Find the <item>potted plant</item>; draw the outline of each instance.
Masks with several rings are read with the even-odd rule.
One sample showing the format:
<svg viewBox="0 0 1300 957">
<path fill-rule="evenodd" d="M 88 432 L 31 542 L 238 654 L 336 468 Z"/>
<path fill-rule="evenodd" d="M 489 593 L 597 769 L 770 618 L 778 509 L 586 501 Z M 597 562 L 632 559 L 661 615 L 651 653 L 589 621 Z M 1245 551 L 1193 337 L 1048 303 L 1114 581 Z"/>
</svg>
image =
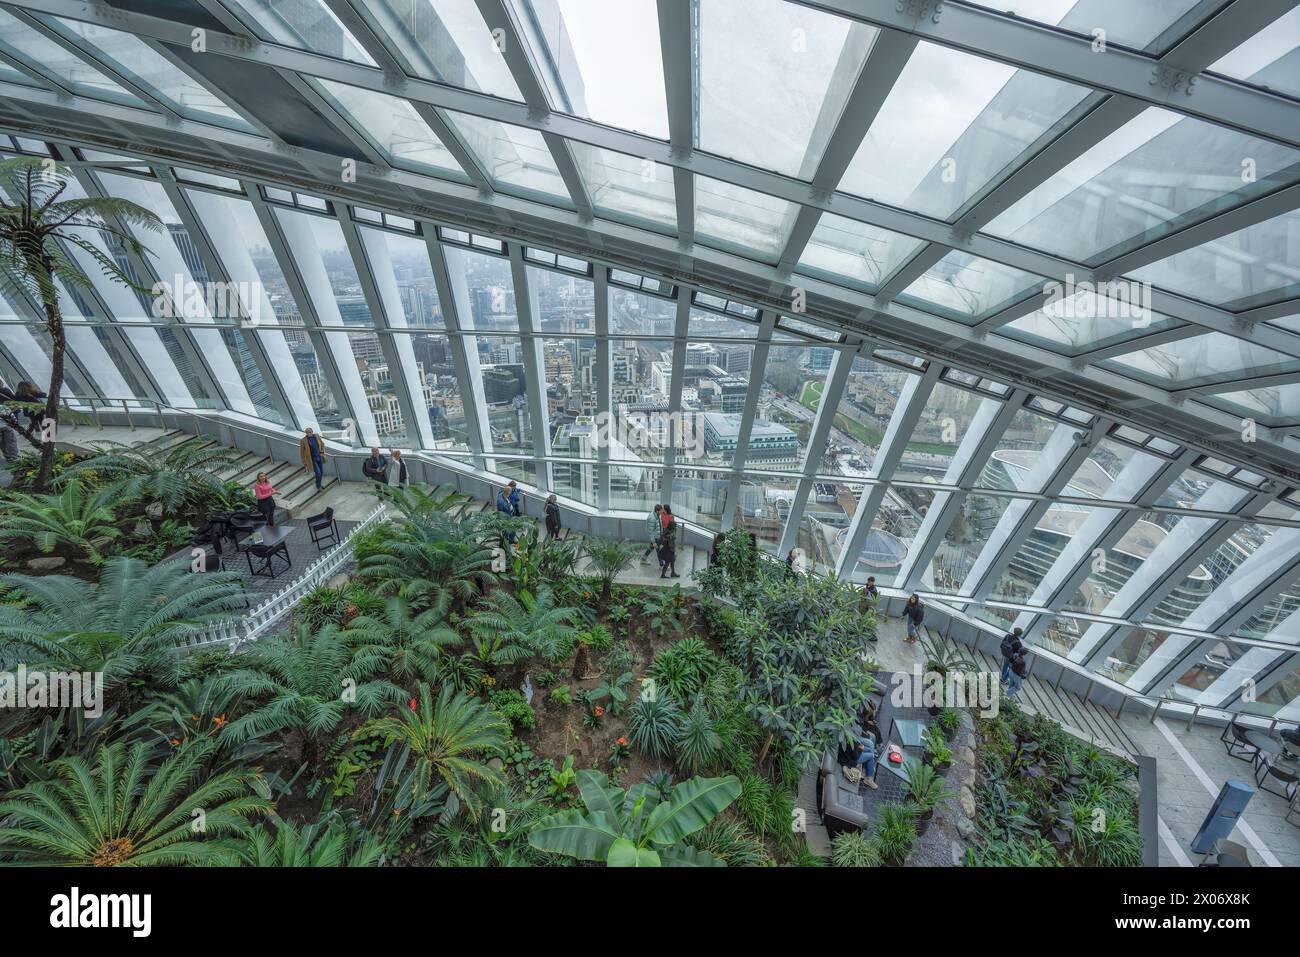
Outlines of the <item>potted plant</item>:
<svg viewBox="0 0 1300 957">
<path fill-rule="evenodd" d="M 941 710 L 936 717 L 936 722 L 941 729 L 946 739 L 951 740 L 956 734 L 960 727 L 961 721 L 960 714 L 956 709 L 949 707 Z"/>
<path fill-rule="evenodd" d="M 924 747 L 924 754 L 926 761 L 941 772 L 951 766 L 952 752 L 940 726 L 936 724 L 931 726 L 927 732 Z"/>
<path fill-rule="evenodd" d="M 882 862 L 890 866 L 902 866 L 911 850 L 918 836 L 916 813 L 913 807 L 897 802 L 888 802 L 881 806 L 874 838 Z"/>
<path fill-rule="evenodd" d="M 920 762 L 910 761 L 904 765 L 904 776 L 907 783 L 908 797 L 916 812 L 918 836 L 924 834 L 927 830 L 937 804 L 951 796 L 953 792 L 947 787 L 942 778 L 933 767 Z"/>
</svg>

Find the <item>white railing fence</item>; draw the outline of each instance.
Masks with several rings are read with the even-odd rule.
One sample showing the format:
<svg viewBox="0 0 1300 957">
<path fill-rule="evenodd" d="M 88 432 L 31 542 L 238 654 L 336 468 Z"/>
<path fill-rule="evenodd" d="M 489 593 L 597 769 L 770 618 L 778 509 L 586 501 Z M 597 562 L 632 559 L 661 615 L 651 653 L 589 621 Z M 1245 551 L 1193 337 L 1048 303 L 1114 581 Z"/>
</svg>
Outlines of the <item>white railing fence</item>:
<svg viewBox="0 0 1300 957">
<path fill-rule="evenodd" d="M 177 652 L 185 653 L 225 646 L 233 653 L 246 643 L 258 640 L 308 593 L 326 582 L 352 559 L 353 542 L 357 535 L 386 517 L 386 506 L 381 503 L 362 521 L 349 531 L 345 538 L 318 558 L 302 576 L 240 617 L 223 620 L 198 627 L 179 636 L 176 644 Z"/>
</svg>

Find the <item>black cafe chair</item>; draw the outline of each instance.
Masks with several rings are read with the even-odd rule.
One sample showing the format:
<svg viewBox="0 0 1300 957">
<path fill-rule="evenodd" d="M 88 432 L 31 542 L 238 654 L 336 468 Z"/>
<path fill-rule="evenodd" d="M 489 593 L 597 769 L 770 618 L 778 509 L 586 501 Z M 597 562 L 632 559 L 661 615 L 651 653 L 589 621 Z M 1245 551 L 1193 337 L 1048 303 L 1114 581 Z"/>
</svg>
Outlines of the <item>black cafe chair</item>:
<svg viewBox="0 0 1300 957">
<path fill-rule="evenodd" d="M 1225 744 L 1225 748 L 1229 756 L 1245 760 L 1251 760 L 1253 765 L 1259 753 L 1258 747 L 1247 738 L 1247 729 L 1239 723 L 1234 716 L 1221 734 L 1220 741 Z"/>
<path fill-rule="evenodd" d="M 282 560 L 284 564 L 280 571 L 290 568 L 292 564 L 286 542 L 282 541 L 275 545 L 250 544 L 243 550 L 248 563 L 250 575 L 274 578 L 279 573 L 275 568 L 276 560 Z M 255 568 L 254 562 L 255 557 L 258 561 Z"/>
<path fill-rule="evenodd" d="M 1262 790 L 1278 795 L 1289 800 L 1295 796 L 1300 785 L 1300 775 L 1279 767 L 1275 764 L 1265 764 L 1260 766 L 1256 773 L 1257 786 Z M 1281 781 L 1281 789 L 1271 788 L 1267 785 L 1273 781 Z"/>
<path fill-rule="evenodd" d="M 333 517 L 334 512 L 332 507 L 328 507 L 324 512 L 308 517 L 306 521 L 313 542 L 319 550 L 323 550 L 327 547 L 338 544 L 340 540 L 339 530 L 336 522 Z"/>
</svg>

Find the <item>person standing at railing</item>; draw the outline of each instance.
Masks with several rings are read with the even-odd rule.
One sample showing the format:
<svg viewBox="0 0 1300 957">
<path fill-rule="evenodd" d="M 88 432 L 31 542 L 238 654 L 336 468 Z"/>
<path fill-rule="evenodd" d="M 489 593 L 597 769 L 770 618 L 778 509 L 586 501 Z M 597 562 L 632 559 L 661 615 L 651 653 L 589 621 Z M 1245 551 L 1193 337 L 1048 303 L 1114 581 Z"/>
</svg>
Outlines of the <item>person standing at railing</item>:
<svg viewBox="0 0 1300 957">
<path fill-rule="evenodd" d="M 254 483 L 254 492 L 257 502 L 257 507 L 269 526 L 275 526 L 275 513 L 276 505 L 273 495 L 278 494 L 278 490 L 274 488 L 266 472 L 259 472 Z"/>
<path fill-rule="evenodd" d="M 363 474 L 378 486 L 384 488 L 388 483 L 389 464 L 387 458 L 382 455 L 377 447 L 371 447 L 370 455 L 362 464 Z"/>
<path fill-rule="evenodd" d="M 307 427 L 300 443 L 300 459 L 303 467 L 312 469 L 315 479 L 315 485 L 318 492 L 323 489 L 323 475 L 324 463 L 328 461 L 328 455 L 322 438 L 313 432 L 313 428 Z"/>
<path fill-rule="evenodd" d="M 387 478 L 389 486 L 402 489 L 409 488 L 409 472 L 399 449 L 390 449 L 391 465 Z"/>
<path fill-rule="evenodd" d="M 906 624 L 906 641 L 913 644 L 920 636 L 920 631 L 924 618 L 924 607 L 918 595 L 914 593 L 907 599 L 902 615 Z"/>
</svg>

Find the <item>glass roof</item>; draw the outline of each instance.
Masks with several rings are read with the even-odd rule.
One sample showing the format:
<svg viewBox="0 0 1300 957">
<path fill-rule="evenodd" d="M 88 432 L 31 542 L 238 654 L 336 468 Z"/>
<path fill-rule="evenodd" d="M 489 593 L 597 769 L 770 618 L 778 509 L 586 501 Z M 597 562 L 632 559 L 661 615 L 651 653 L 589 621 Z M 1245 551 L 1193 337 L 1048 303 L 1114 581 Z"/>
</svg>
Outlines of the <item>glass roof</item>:
<svg viewBox="0 0 1300 957">
<path fill-rule="evenodd" d="M 1300 7 L 1296 7 L 1276 20 L 1267 29 L 1256 34 L 1211 66 L 1212 71 L 1239 80 L 1248 82 L 1292 96 L 1300 97 Z"/>
<path fill-rule="evenodd" d="M 447 117 L 476 158 L 494 186 L 508 192 L 537 195 L 549 202 L 559 201 L 567 206 L 570 202 L 569 195 L 553 158 L 541 134 L 536 130 L 509 125 L 473 115 L 448 112 Z"/>
<path fill-rule="evenodd" d="M 284 2 L 280 0 L 231 0 L 230 6 L 243 13 L 248 20 L 260 26 L 269 38 L 278 42 L 314 52 L 375 66 L 374 61 L 351 33 L 325 4 L 312 0 L 305 2 Z"/>
<path fill-rule="evenodd" d="M 830 213 L 823 213 L 798 263 L 799 271 L 815 275 L 826 275 L 845 283 L 860 284 L 871 291 L 877 289 L 897 267 L 909 258 L 922 244 L 920 240 Z"/>
<path fill-rule="evenodd" d="M 804 180 L 811 180 L 878 31 L 874 28 L 780 0 L 701 0 L 699 5 L 698 108 L 696 143 L 701 149 Z"/>
<path fill-rule="evenodd" d="M 1211 333 L 1115 357 L 1105 362 L 1126 369 L 1143 378 L 1174 383 L 1182 387 L 1239 377 L 1254 377 L 1300 370 L 1300 358 L 1291 357 L 1224 334 Z"/>
<path fill-rule="evenodd" d="M 1088 96 L 1090 90 L 924 41 L 918 44 L 849 166 L 839 188 L 846 192 L 941 218 L 950 217 L 1025 153 L 1034 143 Z"/>
<path fill-rule="evenodd" d="M 521 101 L 522 95 L 502 56 L 497 37 L 491 32 L 474 0 L 375 0 L 367 5 L 369 14 L 380 26 L 379 35 L 388 37 L 395 52 L 414 75 L 474 91 Z"/>
<path fill-rule="evenodd" d="M 464 180 L 464 172 L 453 156 L 407 100 L 326 80 L 319 80 L 319 86 L 323 94 L 347 117 L 365 133 L 370 142 L 384 153 L 387 159 L 395 165 Z"/>
<path fill-rule="evenodd" d="M 55 41 L 33 29 L 4 10 L 0 10 L 0 51 L 42 72 L 48 72 L 76 94 L 135 105 L 144 105 L 137 97 Z"/>
<path fill-rule="evenodd" d="M 952 251 L 900 294 L 899 299 L 933 307 L 938 311 L 964 322 L 972 323 L 1035 292 L 1044 282 L 1042 277 L 995 262 L 974 257 L 964 252 Z"/>
</svg>

